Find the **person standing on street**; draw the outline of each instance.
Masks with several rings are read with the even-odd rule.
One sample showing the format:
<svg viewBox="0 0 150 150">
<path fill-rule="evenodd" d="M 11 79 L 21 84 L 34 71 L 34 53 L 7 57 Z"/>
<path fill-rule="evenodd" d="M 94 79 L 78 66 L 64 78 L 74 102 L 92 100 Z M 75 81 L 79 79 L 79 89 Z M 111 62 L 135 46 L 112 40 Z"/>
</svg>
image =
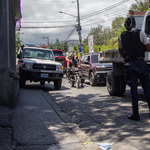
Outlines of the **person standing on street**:
<svg viewBox="0 0 150 150">
<path fill-rule="evenodd" d="M 145 51 L 150 51 L 150 47 L 148 42 L 146 34 L 142 31 L 138 29 L 135 29 L 136 24 L 135 19 L 132 15 L 125 20 L 125 24 L 126 31 L 125 31 L 119 36 L 118 40 L 119 54 L 123 56 L 125 64 L 124 66 L 125 68 L 125 75 L 127 84 L 129 85 L 131 89 L 130 91 L 131 93 L 132 105 L 133 114 L 130 116 L 128 116 L 128 120 L 129 119 L 137 121 L 140 121 L 140 119 L 138 107 L 138 93 L 137 89 L 138 83 L 138 79 L 140 79 L 148 105 L 149 109 L 149 118 L 150 116 L 150 94 L 149 75 L 147 65 L 145 61 L 143 59 L 145 56 Z"/>
</svg>

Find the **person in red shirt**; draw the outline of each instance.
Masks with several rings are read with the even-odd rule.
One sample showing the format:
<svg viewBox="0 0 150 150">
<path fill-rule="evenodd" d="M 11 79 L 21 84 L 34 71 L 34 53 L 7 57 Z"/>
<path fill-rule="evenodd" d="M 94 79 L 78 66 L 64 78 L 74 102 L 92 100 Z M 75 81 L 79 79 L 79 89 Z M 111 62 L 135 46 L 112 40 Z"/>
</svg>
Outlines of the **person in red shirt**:
<svg viewBox="0 0 150 150">
<path fill-rule="evenodd" d="M 69 67 L 71 60 L 71 56 L 69 56 L 67 62 L 67 79 L 69 79 L 69 72 L 68 71 L 70 67 Z"/>
</svg>

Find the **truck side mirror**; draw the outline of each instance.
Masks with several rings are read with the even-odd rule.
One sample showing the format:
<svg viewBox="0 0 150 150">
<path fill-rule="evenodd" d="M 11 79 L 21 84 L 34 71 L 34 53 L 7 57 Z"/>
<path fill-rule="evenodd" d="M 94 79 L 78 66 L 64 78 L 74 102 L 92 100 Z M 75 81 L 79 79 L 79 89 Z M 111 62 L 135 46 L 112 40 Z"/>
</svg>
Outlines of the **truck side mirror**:
<svg viewBox="0 0 150 150">
<path fill-rule="evenodd" d="M 89 61 L 85 61 L 85 64 L 89 64 Z"/>
</svg>

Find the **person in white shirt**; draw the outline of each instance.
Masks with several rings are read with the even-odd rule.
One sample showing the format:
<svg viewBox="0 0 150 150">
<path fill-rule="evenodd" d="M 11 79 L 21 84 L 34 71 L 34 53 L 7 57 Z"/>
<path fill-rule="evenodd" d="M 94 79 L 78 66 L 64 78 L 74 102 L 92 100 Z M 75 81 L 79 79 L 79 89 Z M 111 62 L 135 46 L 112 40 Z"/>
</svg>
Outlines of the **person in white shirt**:
<svg viewBox="0 0 150 150">
<path fill-rule="evenodd" d="M 124 64 L 125 70 L 125 75 L 127 84 L 130 86 L 131 90 L 132 108 L 133 112 L 132 115 L 128 116 L 128 120 L 129 119 L 137 121 L 140 121 L 140 119 L 138 107 L 138 94 L 137 89 L 138 83 L 138 79 L 140 79 L 148 105 L 150 111 L 150 94 L 149 75 L 147 65 L 145 61 L 143 59 L 145 56 L 145 51 L 150 51 L 150 47 L 148 42 L 146 34 L 142 31 L 138 29 L 135 29 L 136 24 L 135 19 L 133 16 L 131 16 L 127 18 L 125 22 L 126 31 L 119 35 L 118 41 L 118 45 L 120 56 L 121 54 L 124 59 L 125 65 Z M 150 118 L 150 114 L 149 112 L 149 116 Z"/>
</svg>

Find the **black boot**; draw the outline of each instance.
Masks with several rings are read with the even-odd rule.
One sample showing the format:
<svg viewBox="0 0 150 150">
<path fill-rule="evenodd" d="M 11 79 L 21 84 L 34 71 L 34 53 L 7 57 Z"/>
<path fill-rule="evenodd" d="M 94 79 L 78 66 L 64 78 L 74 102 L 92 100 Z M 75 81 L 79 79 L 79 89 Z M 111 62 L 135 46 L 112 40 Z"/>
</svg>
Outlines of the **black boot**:
<svg viewBox="0 0 150 150">
<path fill-rule="evenodd" d="M 128 115 L 128 119 L 138 121 L 140 121 L 140 116 L 138 115 L 133 114 L 129 116 Z"/>
<path fill-rule="evenodd" d="M 139 112 L 137 107 L 133 107 L 133 114 L 129 116 L 128 115 L 128 119 L 137 121 L 141 121 L 140 120 Z"/>
</svg>

